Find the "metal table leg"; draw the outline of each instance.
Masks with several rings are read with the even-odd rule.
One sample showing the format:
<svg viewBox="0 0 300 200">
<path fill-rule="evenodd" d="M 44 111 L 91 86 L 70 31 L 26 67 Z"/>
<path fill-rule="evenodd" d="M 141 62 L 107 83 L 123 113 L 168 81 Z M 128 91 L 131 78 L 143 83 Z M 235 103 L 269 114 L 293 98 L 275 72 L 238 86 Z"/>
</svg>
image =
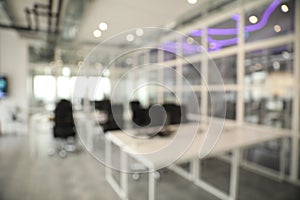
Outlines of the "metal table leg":
<svg viewBox="0 0 300 200">
<path fill-rule="evenodd" d="M 155 171 L 152 171 L 150 168 L 150 172 L 148 174 L 148 200 L 155 200 L 155 190 L 156 184 L 155 175 Z"/>
<path fill-rule="evenodd" d="M 234 150 L 232 155 L 231 162 L 231 166 L 230 183 L 230 188 L 229 199 L 232 200 L 236 200 L 238 195 L 238 191 L 239 173 L 239 166 L 241 150 L 237 149 L 235 150 Z"/>
<path fill-rule="evenodd" d="M 121 163 L 120 180 L 121 188 L 123 192 L 122 197 L 122 199 L 127 200 L 128 198 L 128 158 L 127 153 L 123 150 L 121 149 Z"/>
</svg>

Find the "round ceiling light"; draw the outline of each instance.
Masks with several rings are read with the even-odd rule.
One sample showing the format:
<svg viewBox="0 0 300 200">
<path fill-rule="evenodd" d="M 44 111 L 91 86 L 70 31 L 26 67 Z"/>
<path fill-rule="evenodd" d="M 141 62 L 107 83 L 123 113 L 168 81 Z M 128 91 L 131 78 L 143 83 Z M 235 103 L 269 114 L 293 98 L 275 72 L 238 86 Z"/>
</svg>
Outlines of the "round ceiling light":
<svg viewBox="0 0 300 200">
<path fill-rule="evenodd" d="M 102 21 L 99 25 L 99 29 L 103 31 L 104 31 L 108 29 L 108 27 L 107 23 L 103 22 Z"/>
<path fill-rule="evenodd" d="M 188 0 L 186 1 L 190 4 L 195 4 L 199 1 L 197 0 Z"/>
<path fill-rule="evenodd" d="M 289 7 L 285 4 L 284 4 L 280 6 L 282 7 L 281 8 L 282 12 L 286 13 L 287 12 L 289 11 Z"/>
<path fill-rule="evenodd" d="M 249 19 L 250 23 L 254 24 L 258 22 L 258 18 L 254 15 L 250 16 Z"/>
<path fill-rule="evenodd" d="M 102 34 L 100 30 L 94 30 L 93 34 L 95 36 L 93 37 L 99 38 Z"/>
<path fill-rule="evenodd" d="M 132 34 L 128 34 L 126 37 L 127 41 L 132 42 L 134 39 L 134 35 Z"/>
<path fill-rule="evenodd" d="M 136 35 L 139 36 L 143 36 L 144 34 L 144 33 L 143 29 L 139 28 L 137 29 L 136 30 Z"/>
<path fill-rule="evenodd" d="M 274 31 L 278 33 L 278 31 L 279 33 L 282 29 L 280 25 L 275 25 L 274 27 Z"/>
</svg>

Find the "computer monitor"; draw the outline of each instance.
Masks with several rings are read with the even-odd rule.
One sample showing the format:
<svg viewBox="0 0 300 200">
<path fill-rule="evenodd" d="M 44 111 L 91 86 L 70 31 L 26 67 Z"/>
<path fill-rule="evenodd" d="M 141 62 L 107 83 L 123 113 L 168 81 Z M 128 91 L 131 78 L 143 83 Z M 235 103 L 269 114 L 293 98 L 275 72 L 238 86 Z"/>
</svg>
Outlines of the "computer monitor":
<svg viewBox="0 0 300 200">
<path fill-rule="evenodd" d="M 2 75 L 0 75 L 0 99 L 5 98 L 8 94 L 8 84 L 7 77 Z"/>
</svg>

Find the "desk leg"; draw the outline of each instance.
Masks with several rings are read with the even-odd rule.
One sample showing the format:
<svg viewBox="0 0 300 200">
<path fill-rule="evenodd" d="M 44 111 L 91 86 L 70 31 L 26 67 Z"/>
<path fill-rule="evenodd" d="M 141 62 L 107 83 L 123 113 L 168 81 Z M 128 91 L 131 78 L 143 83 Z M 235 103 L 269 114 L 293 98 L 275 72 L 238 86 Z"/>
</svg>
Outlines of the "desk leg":
<svg viewBox="0 0 300 200">
<path fill-rule="evenodd" d="M 286 154 L 288 142 L 287 138 L 282 138 L 281 141 L 280 157 L 280 166 L 279 177 L 282 181 L 285 177 L 286 161 Z"/>
<path fill-rule="evenodd" d="M 112 162 L 112 146 L 111 141 L 106 139 L 105 142 L 105 162 L 107 166 L 106 166 L 105 170 L 106 180 L 108 180 L 112 178 L 112 168 L 111 170 Z"/>
<path fill-rule="evenodd" d="M 199 163 L 200 161 L 197 157 L 195 160 L 194 158 L 190 164 L 191 164 L 191 170 L 190 170 L 192 174 L 192 180 L 195 182 L 199 180 L 200 176 L 200 172 L 201 168 L 200 167 L 200 163 Z"/>
<path fill-rule="evenodd" d="M 237 149 L 233 151 L 231 163 L 231 167 L 230 182 L 230 200 L 236 200 L 238 195 L 238 191 L 239 173 L 239 165 L 241 150 Z"/>
<path fill-rule="evenodd" d="M 128 167 L 127 169 L 128 165 L 128 158 L 127 153 L 123 150 L 121 150 L 121 168 L 120 175 L 121 187 L 123 191 L 123 195 L 122 195 L 124 200 L 128 199 Z"/>
<path fill-rule="evenodd" d="M 155 177 L 155 170 L 154 172 L 151 168 L 150 171 L 148 174 L 148 200 L 155 200 L 155 185 L 156 183 L 155 180 L 156 182 Z"/>
</svg>

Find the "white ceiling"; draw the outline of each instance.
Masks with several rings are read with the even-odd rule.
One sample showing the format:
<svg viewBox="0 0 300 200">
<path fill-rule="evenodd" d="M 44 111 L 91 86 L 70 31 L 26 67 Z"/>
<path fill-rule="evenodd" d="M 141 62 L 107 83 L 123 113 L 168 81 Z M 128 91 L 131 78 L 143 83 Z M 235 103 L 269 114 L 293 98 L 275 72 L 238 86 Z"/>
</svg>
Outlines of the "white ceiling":
<svg viewBox="0 0 300 200">
<path fill-rule="evenodd" d="M 92 0 L 83 19 L 77 39 L 81 41 L 91 41 L 95 42 L 103 40 L 115 34 L 117 34 L 130 29 L 144 27 L 160 27 L 171 23 L 178 18 L 182 16 L 195 6 L 188 4 L 186 0 Z M 108 26 L 108 30 L 104 32 L 100 38 L 96 38 L 93 36 L 93 32 L 101 21 L 107 22 Z"/>
<path fill-rule="evenodd" d="M 182 17 L 191 10 L 200 4 L 203 0 L 193 5 L 187 3 L 187 0 L 84 0 L 87 5 L 82 20 L 81 19 L 79 30 L 77 34 L 75 42 L 82 43 L 96 43 L 116 34 L 135 28 L 146 27 L 161 27 L 171 23 Z M 7 4 L 11 13 L 9 13 L 12 18 L 15 25 L 27 27 L 27 24 L 24 9 L 27 7 L 32 8 L 35 2 L 36 3 L 48 4 L 48 0 L 4 0 Z M 98 28 L 98 23 L 105 21 L 108 25 L 108 30 L 104 32 L 100 38 L 95 38 L 93 35 L 93 31 Z M 42 17 L 40 19 L 40 27 L 47 28 L 47 19 Z M 66 9 L 67 2 L 72 3 L 72 0 L 63 0 L 64 2 L 63 13 Z M 54 7 L 56 7 L 58 0 L 53 0 Z M 32 17 L 32 21 L 34 24 L 34 20 Z"/>
</svg>

